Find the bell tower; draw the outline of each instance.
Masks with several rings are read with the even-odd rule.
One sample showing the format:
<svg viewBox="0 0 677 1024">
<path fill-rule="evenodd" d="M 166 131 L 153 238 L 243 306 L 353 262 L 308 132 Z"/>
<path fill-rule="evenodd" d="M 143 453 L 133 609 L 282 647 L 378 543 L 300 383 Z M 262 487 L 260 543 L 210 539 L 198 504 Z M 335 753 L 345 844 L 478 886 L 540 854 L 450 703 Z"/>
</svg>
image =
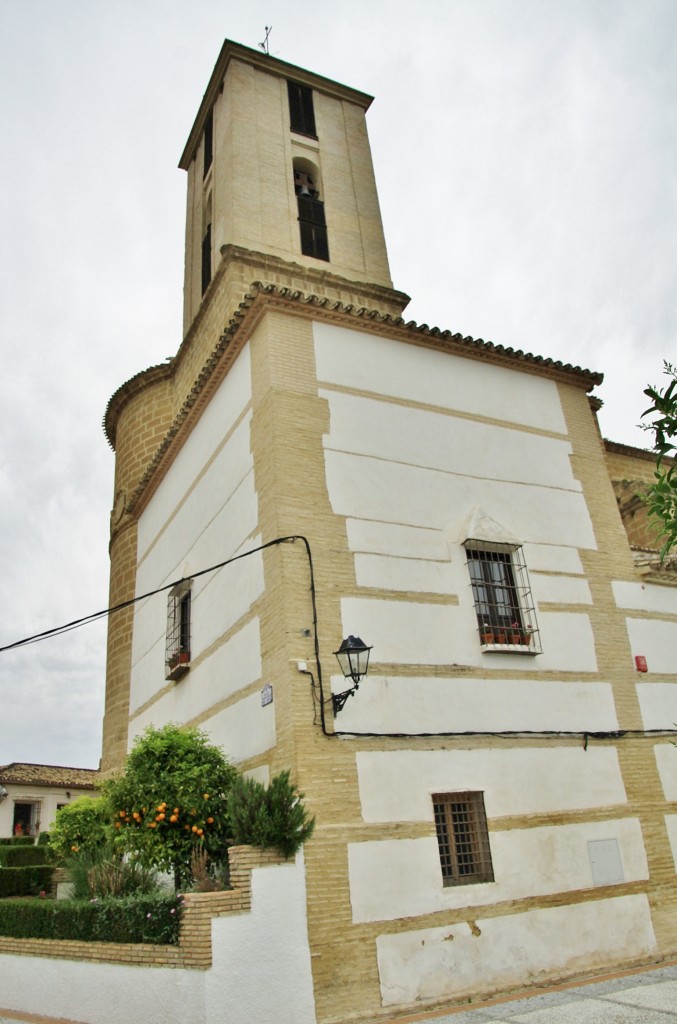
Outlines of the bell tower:
<svg viewBox="0 0 677 1024">
<path fill-rule="evenodd" d="M 107 773 L 120 767 L 127 750 L 130 718 L 135 712 L 129 689 L 140 658 L 132 600 L 142 587 L 141 552 L 144 544 L 143 513 L 213 390 L 219 374 L 227 374 L 237 349 L 231 337 L 257 294 L 260 300 L 247 328 L 267 303 L 303 298 L 310 305 L 345 311 L 370 310 L 378 317 L 398 319 L 409 298 L 392 287 L 365 118 L 372 97 L 228 40 L 224 42 L 179 164 L 188 174 L 185 250 L 183 341 L 172 360 L 137 373 L 113 394 L 105 414 L 104 429 L 116 456 L 114 509 L 111 518 L 110 557 L 110 606 L 125 605 L 109 622 L 102 770 Z M 290 415 L 294 422 L 299 409 L 298 390 L 309 389 L 318 408 L 317 383 L 310 380 L 313 360 L 304 308 L 297 307 L 272 329 L 272 312 L 266 323 L 272 339 L 268 350 L 262 339 L 251 343 L 254 439 L 267 396 L 288 389 L 296 395 Z M 275 478 L 268 468 L 257 474 L 258 496 L 265 507 L 266 480 Z M 276 432 L 281 433 L 285 416 L 275 410 Z M 273 537 L 281 530 L 272 524 L 261 528 Z M 259 448 L 271 453 L 270 432 Z M 175 568 L 174 575 L 186 574 L 183 563 Z M 319 417 L 317 438 L 325 427 Z M 267 503 L 276 513 L 277 498 Z"/>
<path fill-rule="evenodd" d="M 179 164 L 189 174 L 185 253 L 184 333 L 188 332 L 223 257 L 233 259 L 232 247 L 294 264 L 383 289 L 392 287 L 365 118 L 372 97 L 248 48 L 225 41 Z"/>
</svg>

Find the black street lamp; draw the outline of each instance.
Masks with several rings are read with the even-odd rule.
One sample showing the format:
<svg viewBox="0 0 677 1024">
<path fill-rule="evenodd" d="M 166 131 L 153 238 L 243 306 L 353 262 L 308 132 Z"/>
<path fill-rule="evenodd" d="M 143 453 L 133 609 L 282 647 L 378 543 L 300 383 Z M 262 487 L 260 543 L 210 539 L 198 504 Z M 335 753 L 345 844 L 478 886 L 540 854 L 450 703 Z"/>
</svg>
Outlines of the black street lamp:
<svg viewBox="0 0 677 1024">
<path fill-rule="evenodd" d="M 366 646 L 360 638 L 351 635 L 344 639 L 338 651 L 334 652 L 336 656 L 345 679 L 351 679 L 354 686 L 338 694 L 332 694 L 332 704 L 334 717 L 342 710 L 348 698 L 358 690 L 360 682 L 367 672 L 371 647 Z"/>
</svg>

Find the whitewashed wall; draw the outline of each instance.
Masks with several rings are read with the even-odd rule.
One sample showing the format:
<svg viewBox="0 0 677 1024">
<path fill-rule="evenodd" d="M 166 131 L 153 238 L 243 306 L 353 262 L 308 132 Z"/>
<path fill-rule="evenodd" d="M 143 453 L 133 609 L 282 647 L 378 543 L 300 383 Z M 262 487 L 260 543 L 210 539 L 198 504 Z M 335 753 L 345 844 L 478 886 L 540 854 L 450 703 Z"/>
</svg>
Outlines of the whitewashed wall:
<svg viewBox="0 0 677 1024">
<path fill-rule="evenodd" d="M 593 603 L 579 551 L 596 547 L 590 515 L 570 462 L 571 449 L 556 384 L 540 377 L 330 325 L 314 324 L 315 354 L 322 395 L 329 405 L 330 429 L 324 440 L 329 497 L 335 512 L 346 517 L 348 541 L 354 556 L 356 583 L 370 593 L 343 598 L 341 606 L 343 633 L 360 635 L 373 646 L 373 661 L 404 666 L 454 666 L 455 672 L 447 678 L 422 675 L 370 676 L 356 699 L 341 712 L 341 730 L 369 732 L 426 732 L 479 730 L 612 730 L 618 727 L 609 680 L 590 681 L 598 667 L 590 618 L 585 609 Z M 523 545 L 529 569 L 543 653 L 482 653 L 463 542 L 471 516 L 478 508 Z M 462 679 L 464 667 L 505 673 L 504 679 Z M 556 676 L 547 683 L 529 683 L 529 677 L 546 671 Z M 355 386 L 354 366 L 359 366 L 360 396 L 343 390 Z M 331 681 L 334 691 L 346 688 L 339 676 Z M 567 681 L 557 682 L 556 673 L 567 673 Z"/>
<path fill-rule="evenodd" d="M 640 881 L 649 877 L 639 820 L 629 818 L 574 824 L 491 831 L 491 854 L 495 880 L 489 883 L 443 887 L 436 836 L 417 839 L 394 839 L 349 844 L 349 870 L 354 922 L 386 921 L 466 907 L 475 909 L 504 902 L 583 890 L 595 885 L 587 845 L 601 840 L 615 840 L 618 845 L 624 882 Z"/>
<path fill-rule="evenodd" d="M 173 683 L 165 680 L 165 642 L 167 623 L 167 591 L 149 598 L 135 606 L 130 707 L 130 742 L 149 725 L 201 719 L 203 728 L 235 761 L 258 754 L 275 744 L 274 714 L 256 698 L 234 699 L 239 691 L 256 683 L 261 674 L 259 621 L 250 610 L 264 590 L 263 558 L 259 552 L 212 573 L 195 577 L 191 592 L 191 666 L 189 672 Z M 216 392 L 139 520 L 137 593 L 141 595 L 180 578 L 187 578 L 260 544 L 250 438 L 251 404 L 251 369 L 248 347 L 244 349 Z"/>
<path fill-rule="evenodd" d="M 85 1024 L 149 1024 L 243 1024 L 316 1024 L 307 929 L 304 864 L 302 852 L 291 863 L 255 869 L 252 874 L 252 912 L 212 920 L 213 965 L 208 971 L 84 962 L 23 956 L 0 956 L 0 1006 L 4 1009 L 53 1018 L 77 1019 Z"/>
<path fill-rule="evenodd" d="M 645 729 L 677 729 L 677 588 L 650 584 L 616 581 L 613 586 L 614 594 L 618 608 L 627 609 L 626 626 L 633 657 L 639 655 L 646 659 L 648 672 L 652 677 L 659 676 L 666 677 L 659 682 L 645 682 L 643 674 L 637 673 L 637 692 Z"/>
<path fill-rule="evenodd" d="M 357 922 L 398 919 L 454 908 L 488 905 L 510 900 L 589 888 L 594 884 L 587 843 L 602 839 L 616 839 L 625 882 L 649 877 L 639 821 L 621 815 L 602 821 L 505 829 L 490 826 L 504 817 L 520 816 L 527 822 L 529 815 L 624 805 L 626 799 L 616 749 L 548 746 L 539 748 L 371 752 L 360 752 L 356 756 L 363 820 L 396 823 L 420 821 L 432 826 L 432 793 L 471 790 L 484 792 L 495 882 L 455 887 L 443 887 L 435 834 L 417 839 L 387 839 L 354 843 L 349 845 L 349 870 L 353 918 Z"/>
<path fill-rule="evenodd" d="M 419 929 L 399 934 L 383 934 L 376 940 L 383 1002 L 385 1006 L 418 1004 L 443 997 L 462 996 L 469 992 L 486 993 L 516 985 L 523 986 L 558 972 L 574 973 L 649 955 L 657 949 L 648 901 L 644 894 L 547 909 L 531 910 L 518 915 L 478 917 L 461 924 L 440 928 Z"/>
</svg>

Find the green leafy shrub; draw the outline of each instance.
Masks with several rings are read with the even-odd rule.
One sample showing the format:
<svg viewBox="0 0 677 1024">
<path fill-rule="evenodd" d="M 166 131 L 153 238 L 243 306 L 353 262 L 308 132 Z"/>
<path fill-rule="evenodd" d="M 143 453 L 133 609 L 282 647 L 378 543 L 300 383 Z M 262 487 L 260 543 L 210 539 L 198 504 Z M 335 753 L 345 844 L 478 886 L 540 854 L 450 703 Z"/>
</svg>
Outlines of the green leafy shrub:
<svg viewBox="0 0 677 1024">
<path fill-rule="evenodd" d="M 51 891 L 53 868 L 50 864 L 26 867 L 8 867 L 0 870 L 0 898 L 37 895 L 42 891 Z"/>
<path fill-rule="evenodd" d="M 642 417 L 654 417 L 652 421 L 643 426 L 654 434 L 654 453 L 656 458 L 655 481 L 648 489 L 646 497 L 648 510 L 656 525 L 661 545 L 661 560 L 677 547 L 677 367 L 664 360 L 664 374 L 668 376 L 670 382 L 663 388 L 648 386 L 643 393 L 652 400 L 652 405 L 642 413 Z"/>
<path fill-rule="evenodd" d="M 177 889 L 191 883 L 191 854 L 196 846 L 201 846 L 214 861 L 223 860 L 230 831 L 226 808 L 227 795 L 238 774 L 218 748 L 209 743 L 206 733 L 194 728 L 182 728 L 171 723 L 160 729 L 150 727 L 136 741 L 126 761 L 124 775 L 105 784 L 105 795 L 113 810 L 118 839 L 121 846 L 144 865 L 173 873 Z"/>
<path fill-rule="evenodd" d="M 58 810 L 55 821 L 50 831 L 49 844 L 57 859 L 66 860 L 74 853 L 95 849 L 104 845 L 111 840 L 113 834 L 112 821 L 112 814 L 105 800 L 82 796 Z"/>
<path fill-rule="evenodd" d="M 228 799 L 228 815 L 230 819 L 234 845 L 249 844 L 266 848 L 276 848 L 287 858 L 293 856 L 313 833 L 316 818 L 310 818 L 302 802 L 304 796 L 290 783 L 288 771 L 284 771 L 272 779 L 267 789 L 259 782 L 250 778 L 239 777 L 232 787 Z"/>
<path fill-rule="evenodd" d="M 160 944 L 178 944 L 182 902 L 180 896 L 156 896 L 111 898 L 92 901 L 64 900 L 5 900 L 0 903 L 0 935 L 23 938 L 72 939 L 83 941 Z"/>
<path fill-rule="evenodd" d="M 45 850 L 41 849 L 36 846 L 25 846 L 18 845 L 14 846 L 0 847 L 0 867 L 23 867 L 46 864 L 49 858 Z"/>
<path fill-rule="evenodd" d="M 50 834 L 47 830 L 39 833 L 37 840 L 37 846 L 43 847 L 44 846 L 48 846 L 50 841 Z"/>
<path fill-rule="evenodd" d="M 66 862 L 66 867 L 73 886 L 73 895 L 75 899 L 89 900 L 112 896 L 158 893 L 162 887 L 154 870 L 148 868 L 134 860 L 126 861 L 110 842 L 105 846 L 75 855 Z"/>
<path fill-rule="evenodd" d="M 0 838 L 0 846 L 9 845 L 35 845 L 35 838 L 31 836 L 14 836 L 10 837 Z"/>
</svg>

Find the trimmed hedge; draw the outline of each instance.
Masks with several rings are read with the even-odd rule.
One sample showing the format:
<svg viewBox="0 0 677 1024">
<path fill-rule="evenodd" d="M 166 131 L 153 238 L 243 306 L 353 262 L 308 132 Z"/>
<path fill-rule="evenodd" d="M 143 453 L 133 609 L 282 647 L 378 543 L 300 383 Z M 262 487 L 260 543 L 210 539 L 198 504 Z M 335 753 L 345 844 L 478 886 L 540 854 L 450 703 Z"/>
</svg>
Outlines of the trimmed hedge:
<svg viewBox="0 0 677 1024">
<path fill-rule="evenodd" d="M 14 836 L 12 837 L 0 838 L 0 846 L 10 845 L 14 845 L 18 846 L 25 845 L 27 846 L 35 844 L 35 838 L 31 836 Z"/>
<path fill-rule="evenodd" d="M 0 898 L 36 895 L 43 891 L 49 891 L 52 886 L 52 876 L 54 869 L 52 865 L 43 865 L 24 867 L 8 867 L 0 870 Z"/>
<path fill-rule="evenodd" d="M 17 899 L 0 901 L 0 935 L 18 938 L 37 938 L 67 940 L 178 945 L 182 902 L 181 896 L 157 896 L 109 898 L 88 901 L 37 899 Z"/>
<path fill-rule="evenodd" d="M 5 867 L 24 867 L 38 865 L 45 865 L 49 859 L 46 851 L 35 846 L 10 846 L 0 847 L 0 868 Z"/>
</svg>

